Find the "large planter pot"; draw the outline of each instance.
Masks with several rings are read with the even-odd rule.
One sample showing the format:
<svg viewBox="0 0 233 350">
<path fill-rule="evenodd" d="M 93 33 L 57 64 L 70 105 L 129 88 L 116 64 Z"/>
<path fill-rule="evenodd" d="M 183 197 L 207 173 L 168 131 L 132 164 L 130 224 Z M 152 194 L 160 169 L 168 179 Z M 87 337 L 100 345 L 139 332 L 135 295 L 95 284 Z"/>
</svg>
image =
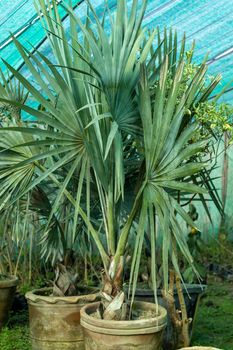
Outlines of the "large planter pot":
<svg viewBox="0 0 233 350">
<path fill-rule="evenodd" d="M 49 296 L 52 291 L 49 287 L 43 289 L 35 290 L 26 294 L 29 308 L 29 320 L 31 344 L 32 344 L 32 350 L 84 350 L 83 331 L 80 322 L 80 309 L 86 304 L 98 300 L 98 294 L 93 291 L 86 295 L 63 297 L 57 297 Z"/>
<path fill-rule="evenodd" d="M 192 318 L 192 322 L 189 329 L 190 333 L 190 339 L 191 339 L 195 321 L 197 311 L 200 298 L 206 289 L 206 285 L 194 284 L 186 284 L 186 290 L 183 286 L 183 292 L 185 300 L 187 310 L 188 318 Z M 167 327 L 164 333 L 163 340 L 163 350 L 172 350 L 176 349 L 176 344 L 174 343 L 173 328 L 168 313 L 168 322 Z M 135 300 L 149 302 L 154 302 L 154 292 L 150 289 L 136 289 Z M 166 308 L 166 306 L 163 299 L 161 290 L 158 290 L 158 303 Z M 174 293 L 175 303 L 177 308 L 179 308 L 179 302 L 177 292 L 175 288 Z"/>
<path fill-rule="evenodd" d="M 11 308 L 16 288 L 19 282 L 18 278 L 14 276 L 10 276 L 6 279 L 2 280 L 0 280 L 0 330 L 2 327 L 7 319 L 9 311 Z"/>
<path fill-rule="evenodd" d="M 149 316 L 149 318 L 129 321 L 113 321 L 98 319 L 92 316 L 95 313 L 99 306 L 99 302 L 84 306 L 81 310 L 81 324 L 84 328 L 85 350 L 136 350 L 160 350 L 161 348 L 163 331 L 166 326 L 167 314 L 166 309 L 158 305 L 158 316 L 155 317 Z M 135 307 L 145 313 L 148 312 L 156 311 L 156 305 L 151 303 L 141 302 L 135 302 Z"/>
</svg>

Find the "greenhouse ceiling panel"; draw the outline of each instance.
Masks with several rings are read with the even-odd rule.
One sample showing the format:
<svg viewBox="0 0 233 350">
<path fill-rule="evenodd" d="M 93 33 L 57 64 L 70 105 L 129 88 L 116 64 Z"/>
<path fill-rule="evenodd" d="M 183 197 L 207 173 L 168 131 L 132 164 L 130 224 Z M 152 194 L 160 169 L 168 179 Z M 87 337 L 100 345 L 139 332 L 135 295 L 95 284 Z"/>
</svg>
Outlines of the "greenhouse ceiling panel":
<svg viewBox="0 0 233 350">
<path fill-rule="evenodd" d="M 189 45 L 195 40 L 195 59 L 198 63 L 208 53 L 209 74 L 212 75 L 222 73 L 223 77 L 221 88 L 223 87 L 233 79 L 233 1 L 227 0 L 149 0 L 146 13 L 144 19 L 144 25 L 151 29 L 157 27 L 172 27 L 177 30 L 180 39 L 185 31 L 187 39 Z M 18 69 L 22 69 L 23 65 L 22 60 L 13 43 L 11 37 L 13 33 L 25 46 L 28 50 L 32 51 L 39 48 L 47 55 L 51 55 L 51 49 L 47 42 L 42 25 L 35 9 L 33 0 L 0 0 L 0 56 Z M 59 0 L 59 10 L 64 22 L 66 28 L 68 29 L 69 23 L 66 13 L 65 6 L 68 3 L 74 7 L 78 16 L 84 19 L 86 11 L 86 6 L 84 1 L 66 0 Z M 91 2 L 100 16 L 104 13 L 105 0 L 93 0 Z M 233 94 L 230 85 L 222 99 L 227 102 L 232 103 L 233 99 Z M 114 12 L 117 2 L 116 0 L 107 0 L 110 11 Z M 5 71 L 4 63 L 1 60 L 0 67 Z M 128 1 L 129 9 L 132 1 Z M 30 74 L 24 71 L 25 76 Z"/>
</svg>

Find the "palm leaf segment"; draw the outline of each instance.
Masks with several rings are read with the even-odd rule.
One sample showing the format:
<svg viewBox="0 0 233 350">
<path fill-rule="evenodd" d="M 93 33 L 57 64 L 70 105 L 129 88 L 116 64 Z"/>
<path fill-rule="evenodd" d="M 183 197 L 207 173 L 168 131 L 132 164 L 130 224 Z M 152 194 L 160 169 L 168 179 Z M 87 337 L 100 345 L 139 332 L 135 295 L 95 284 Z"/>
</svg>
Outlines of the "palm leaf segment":
<svg viewBox="0 0 233 350">
<path fill-rule="evenodd" d="M 175 270 L 179 273 L 177 257 L 174 252 L 176 243 L 189 263 L 193 266 L 193 260 L 190 254 L 177 214 L 189 225 L 194 226 L 193 222 L 174 196 L 174 190 L 178 192 L 199 193 L 204 194 L 206 190 L 192 183 L 192 176 L 200 172 L 206 164 L 191 160 L 203 150 L 207 144 L 208 140 L 193 143 L 197 126 L 193 121 L 183 128 L 182 123 L 185 117 L 186 110 L 190 107 L 199 92 L 199 88 L 202 83 L 204 67 L 201 67 L 180 98 L 177 103 L 177 98 L 183 78 L 183 63 L 178 64 L 172 85 L 169 89 L 167 83 L 169 71 L 168 66 L 168 56 L 161 69 L 159 83 L 156 87 L 151 89 L 148 83 L 146 68 L 142 68 L 139 86 L 139 110 L 141 115 L 144 144 L 145 177 L 141 188 L 142 206 L 143 215 L 141 215 L 133 262 L 131 279 L 135 288 L 138 273 L 139 259 L 141 252 L 145 225 L 149 224 L 151 235 L 151 244 L 155 248 L 156 232 L 156 225 L 154 213 L 157 213 L 162 236 L 163 267 L 165 288 L 168 288 L 168 279 L 169 257 L 170 255 Z M 152 249 L 152 274 L 155 284 L 156 276 L 155 249 Z"/>
</svg>

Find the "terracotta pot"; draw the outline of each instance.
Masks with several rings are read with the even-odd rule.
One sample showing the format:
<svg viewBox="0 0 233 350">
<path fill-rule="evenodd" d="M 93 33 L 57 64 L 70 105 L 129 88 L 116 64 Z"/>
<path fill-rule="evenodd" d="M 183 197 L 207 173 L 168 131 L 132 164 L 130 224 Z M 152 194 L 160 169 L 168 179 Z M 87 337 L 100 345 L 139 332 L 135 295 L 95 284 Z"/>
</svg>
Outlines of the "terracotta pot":
<svg viewBox="0 0 233 350">
<path fill-rule="evenodd" d="M 158 310 L 159 314 L 157 317 L 153 317 L 146 319 L 127 321 L 113 321 L 98 319 L 91 316 L 99 308 L 99 302 L 95 303 L 84 306 L 81 310 L 81 324 L 84 328 L 85 350 L 131 350 L 135 349 L 140 350 L 160 350 L 161 348 L 163 331 L 166 326 L 166 320 L 167 312 L 163 307 L 159 306 Z M 156 311 L 156 305 L 151 303 L 141 302 L 134 302 L 135 307 L 144 311 Z"/>
<path fill-rule="evenodd" d="M 9 276 L 8 278 L 4 280 L 0 280 L 0 330 L 8 318 L 9 309 L 10 311 L 12 304 L 16 288 L 19 282 L 18 278 L 14 276 Z"/>
<path fill-rule="evenodd" d="M 195 347 L 188 347 L 180 349 L 181 350 L 222 350 L 220 349 L 219 349 L 211 347 L 193 346 Z"/>
<path fill-rule="evenodd" d="M 192 323 L 191 323 L 189 328 L 190 334 L 190 339 L 191 339 L 194 327 L 196 315 L 201 295 L 203 294 L 206 289 L 206 285 L 194 284 L 186 284 L 186 290 L 183 286 L 183 290 L 187 311 L 188 317 L 192 319 Z M 176 345 L 174 341 L 173 329 L 169 315 L 168 316 L 168 320 L 167 327 L 164 333 L 163 340 L 163 350 L 172 350 L 176 349 Z M 135 300 L 149 302 L 154 302 L 154 294 L 153 290 L 149 289 L 136 289 Z M 163 306 L 166 307 L 163 299 L 161 290 L 158 290 L 158 303 Z M 175 288 L 174 293 L 175 303 L 177 308 L 179 308 L 179 304 L 178 297 L 176 289 Z"/>
<path fill-rule="evenodd" d="M 32 350 L 84 350 L 83 331 L 80 322 L 80 309 L 86 304 L 99 300 L 98 294 L 90 290 L 90 294 L 77 296 L 65 297 L 58 297 L 48 296 L 53 291 L 49 288 L 45 288 L 43 289 L 35 290 L 26 294 L 29 308 L 29 317 L 30 335 L 32 346 Z"/>
</svg>

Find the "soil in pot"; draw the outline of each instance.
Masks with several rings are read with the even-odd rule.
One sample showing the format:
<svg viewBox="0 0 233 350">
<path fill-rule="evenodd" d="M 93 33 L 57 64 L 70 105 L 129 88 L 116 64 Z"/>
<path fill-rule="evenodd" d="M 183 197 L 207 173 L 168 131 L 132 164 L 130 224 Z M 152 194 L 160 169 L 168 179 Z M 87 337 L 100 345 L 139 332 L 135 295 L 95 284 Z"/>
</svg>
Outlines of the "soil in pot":
<svg viewBox="0 0 233 350">
<path fill-rule="evenodd" d="M 83 331 L 80 322 L 80 309 L 88 303 L 96 301 L 99 297 L 95 289 L 91 289 L 83 290 L 83 295 L 75 296 L 67 296 L 63 297 L 51 296 L 52 289 L 48 288 L 37 290 L 35 290 L 26 294 L 29 308 L 29 317 L 30 335 L 32 346 L 32 350 L 84 350 Z"/>
<path fill-rule="evenodd" d="M 96 311 L 98 310 L 100 303 L 98 302 L 84 306 L 81 310 L 81 324 L 84 328 L 85 350 L 131 350 L 135 349 L 140 350 L 161 350 L 163 332 L 166 326 L 166 317 L 167 313 L 165 308 L 151 303 L 141 302 L 134 302 L 134 310 L 138 310 L 134 314 L 133 320 L 125 321 L 121 321 L 98 319 L 96 316 Z"/>
<path fill-rule="evenodd" d="M 15 292 L 17 286 L 19 281 L 17 277 L 13 276 L 4 276 L 0 275 L 0 330 L 5 323 L 8 317 L 8 314 L 10 310 L 12 305 Z"/>
</svg>

